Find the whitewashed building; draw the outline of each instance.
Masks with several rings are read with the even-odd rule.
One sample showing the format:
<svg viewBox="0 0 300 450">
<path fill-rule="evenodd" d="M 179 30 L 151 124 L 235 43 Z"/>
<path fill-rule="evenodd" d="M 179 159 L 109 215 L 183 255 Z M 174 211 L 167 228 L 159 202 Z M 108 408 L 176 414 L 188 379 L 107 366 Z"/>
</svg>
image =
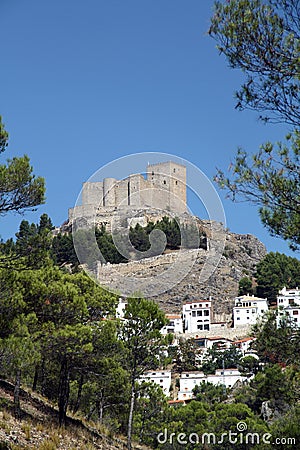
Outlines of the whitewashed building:
<svg viewBox="0 0 300 450">
<path fill-rule="evenodd" d="M 277 325 L 279 328 L 282 324 L 284 322 L 291 326 L 295 328 L 300 328 L 300 306 L 288 306 L 283 308 L 279 306 L 277 313 Z"/>
<path fill-rule="evenodd" d="M 199 385 L 204 381 L 206 381 L 206 377 L 204 373 L 200 371 L 196 371 L 194 372 L 182 372 L 179 380 L 180 384 L 178 395 L 178 400 L 188 400 L 194 397 L 192 390 L 197 386 L 195 385 Z"/>
<path fill-rule="evenodd" d="M 206 381 L 215 385 L 225 385 L 226 388 L 232 388 L 235 384 L 238 380 L 239 381 L 243 382 L 247 380 L 247 377 L 241 375 L 241 374 L 238 369 L 234 368 L 229 368 L 227 369 L 218 369 L 216 370 L 214 375 L 207 375 L 207 377 Z"/>
<path fill-rule="evenodd" d="M 168 324 L 163 327 L 161 331 L 161 333 L 165 335 L 166 334 L 170 333 L 175 334 L 182 334 L 183 332 L 183 321 L 181 315 L 173 314 L 166 314 L 166 318 L 169 320 Z"/>
<path fill-rule="evenodd" d="M 215 374 L 211 375 L 205 375 L 202 371 L 188 372 L 182 372 L 180 379 L 180 389 L 178 393 L 178 400 L 188 400 L 194 398 L 193 390 L 196 386 L 201 384 L 202 382 L 211 383 L 215 385 L 222 385 L 228 388 L 232 388 L 237 381 L 244 382 L 249 379 L 241 374 L 238 369 L 232 368 L 229 369 L 219 369 L 215 371 Z"/>
<path fill-rule="evenodd" d="M 297 305 L 300 306 L 300 291 L 298 287 L 294 289 L 287 289 L 285 286 L 283 289 L 279 291 L 279 293 L 277 297 L 277 303 L 278 309 L 280 306 L 284 307 L 293 306 Z"/>
<path fill-rule="evenodd" d="M 140 382 L 145 381 L 154 383 L 161 387 L 165 395 L 168 396 L 170 395 L 171 379 L 171 371 L 167 370 L 152 370 L 154 371 L 149 371 L 142 375 L 139 379 Z"/>
<path fill-rule="evenodd" d="M 263 316 L 268 310 L 268 303 L 267 299 L 263 299 L 258 297 L 247 295 L 236 297 L 235 301 L 235 305 L 233 309 L 233 318 L 234 328 L 240 326 L 251 325 L 255 324 L 258 318 Z"/>
<path fill-rule="evenodd" d="M 279 293 L 277 297 L 277 326 L 280 326 L 284 322 L 296 328 L 300 328 L 300 291 L 298 287 L 294 289 L 287 289 L 285 286 Z"/>
<path fill-rule="evenodd" d="M 196 300 L 194 301 L 183 304 L 183 328 L 185 333 L 196 333 L 200 331 L 210 331 L 211 315 L 211 300 Z"/>
<path fill-rule="evenodd" d="M 233 342 L 234 347 L 235 346 L 242 352 L 243 356 L 247 356 L 251 355 L 252 356 L 256 356 L 256 351 L 251 348 L 253 343 L 255 340 L 255 338 L 251 337 L 245 337 L 247 338 L 240 339 Z"/>
</svg>

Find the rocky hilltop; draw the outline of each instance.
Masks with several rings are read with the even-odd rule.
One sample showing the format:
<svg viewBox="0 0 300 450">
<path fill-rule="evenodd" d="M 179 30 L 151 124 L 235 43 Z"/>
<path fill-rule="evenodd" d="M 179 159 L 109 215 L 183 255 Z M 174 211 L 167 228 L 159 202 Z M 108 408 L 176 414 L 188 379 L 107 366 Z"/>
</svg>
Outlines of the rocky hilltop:
<svg viewBox="0 0 300 450">
<path fill-rule="evenodd" d="M 208 235 L 208 250 L 181 250 L 138 261 L 134 261 L 124 264 L 112 265 L 108 264 L 98 267 L 98 278 L 101 283 L 117 288 L 121 285 L 124 293 L 128 287 L 128 293 L 133 286 L 138 286 L 136 290 L 142 292 L 146 296 L 152 296 L 154 291 L 158 290 L 157 285 L 160 283 L 170 287 L 166 292 L 160 292 L 154 298 L 166 313 L 180 313 L 183 301 L 212 298 L 213 320 L 218 321 L 230 319 L 234 299 L 238 293 L 238 284 L 240 279 L 245 276 L 250 276 L 254 273 L 256 265 L 266 254 L 266 247 L 254 236 L 249 234 L 243 235 L 230 232 L 218 224 L 198 219 L 198 227 Z M 131 285 L 132 279 L 136 284 Z M 172 277 L 166 276 L 170 272 Z M 205 277 L 206 271 L 209 276 Z"/>
</svg>

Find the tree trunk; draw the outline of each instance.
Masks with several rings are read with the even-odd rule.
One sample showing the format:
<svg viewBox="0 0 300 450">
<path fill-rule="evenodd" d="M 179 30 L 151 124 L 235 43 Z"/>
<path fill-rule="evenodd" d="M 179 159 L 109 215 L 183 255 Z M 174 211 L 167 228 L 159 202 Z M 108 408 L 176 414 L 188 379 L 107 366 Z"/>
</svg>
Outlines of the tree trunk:
<svg viewBox="0 0 300 450">
<path fill-rule="evenodd" d="M 104 401 L 104 397 L 103 392 L 100 392 L 100 396 L 97 398 L 96 405 L 97 412 L 98 418 L 99 423 L 102 423 L 103 419 Z"/>
<path fill-rule="evenodd" d="M 21 370 L 18 368 L 16 371 L 15 385 L 14 392 L 14 414 L 16 419 L 20 419 L 21 414 L 20 403 L 20 394 L 21 374 Z"/>
<path fill-rule="evenodd" d="M 130 450 L 132 449 L 132 430 L 133 414 L 135 399 L 135 383 L 133 379 L 131 387 L 131 396 L 130 407 L 128 423 L 127 445 L 127 449 Z"/>
<path fill-rule="evenodd" d="M 46 393 L 46 384 L 45 367 L 45 361 L 46 360 L 42 359 L 40 371 L 40 378 L 41 394 L 45 396 L 47 396 Z"/>
<path fill-rule="evenodd" d="M 91 418 L 96 408 L 96 406 L 92 406 L 90 409 L 90 410 L 87 416 L 86 417 L 87 420 L 89 421 Z"/>
<path fill-rule="evenodd" d="M 40 368 L 38 364 L 35 367 L 34 380 L 33 378 L 32 390 L 35 391 L 36 391 L 37 387 L 37 383 L 38 381 Z"/>
<path fill-rule="evenodd" d="M 66 423 L 66 415 L 69 398 L 69 372 L 70 372 L 66 358 L 64 358 L 61 364 L 58 399 L 59 417 L 59 426 L 64 426 Z"/>
<path fill-rule="evenodd" d="M 82 393 L 82 389 L 84 381 L 84 377 L 82 373 L 79 382 L 78 388 L 76 401 L 73 410 L 74 415 L 78 410 L 80 405 Z"/>
</svg>

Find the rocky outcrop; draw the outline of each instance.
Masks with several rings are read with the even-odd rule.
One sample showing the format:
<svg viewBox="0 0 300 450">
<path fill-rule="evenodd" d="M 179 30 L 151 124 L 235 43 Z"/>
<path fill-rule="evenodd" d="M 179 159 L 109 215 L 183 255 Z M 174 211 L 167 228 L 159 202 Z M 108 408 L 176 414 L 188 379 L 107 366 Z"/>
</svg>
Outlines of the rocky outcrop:
<svg viewBox="0 0 300 450">
<path fill-rule="evenodd" d="M 98 278 L 102 284 L 112 286 L 117 290 L 121 287 L 120 291 L 129 292 L 133 285 L 139 287 L 135 290 L 141 292 L 146 296 L 152 296 L 153 292 L 161 291 L 154 298 L 165 312 L 180 312 L 182 302 L 211 297 L 213 311 L 218 321 L 230 319 L 234 299 L 238 293 L 238 284 L 240 279 L 245 276 L 252 276 L 258 263 L 266 254 L 266 248 L 257 238 L 249 234 L 244 235 L 232 233 L 224 229 L 218 224 L 213 224 L 208 221 L 199 221 L 199 225 L 209 238 L 209 247 L 207 251 L 202 249 L 194 250 L 181 250 L 138 261 L 133 261 L 126 264 L 112 265 L 108 264 L 98 267 Z M 158 283 L 165 288 L 160 290 Z"/>
</svg>

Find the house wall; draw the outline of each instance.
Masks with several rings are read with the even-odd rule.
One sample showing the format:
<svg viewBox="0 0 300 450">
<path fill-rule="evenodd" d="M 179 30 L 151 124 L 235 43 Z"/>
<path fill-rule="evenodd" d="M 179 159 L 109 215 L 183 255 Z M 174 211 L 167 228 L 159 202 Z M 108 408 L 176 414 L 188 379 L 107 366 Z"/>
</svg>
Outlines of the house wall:
<svg viewBox="0 0 300 450">
<path fill-rule="evenodd" d="M 186 333 L 194 333 L 205 330 L 209 331 L 210 327 L 211 317 L 211 301 L 205 301 L 191 302 L 183 305 L 183 315 L 184 329 Z"/>
<path fill-rule="evenodd" d="M 233 313 L 234 327 L 242 326 L 249 324 L 255 324 L 258 318 L 268 311 L 268 304 L 267 299 L 262 299 L 257 297 L 251 296 L 242 296 L 235 299 L 235 306 L 233 309 Z"/>
<path fill-rule="evenodd" d="M 139 379 L 139 381 L 149 381 L 154 383 L 161 387 L 165 395 L 168 396 L 170 395 L 171 379 L 171 371 L 164 370 L 162 371 L 149 371 L 142 375 Z"/>
<path fill-rule="evenodd" d="M 239 369 L 217 369 L 214 375 L 206 375 L 202 372 L 182 372 L 180 379 L 180 389 L 178 393 L 178 400 L 186 400 L 190 399 L 194 397 L 193 392 L 192 392 L 196 385 L 200 385 L 203 381 L 211 383 L 215 385 L 225 385 L 226 388 L 232 388 L 237 381 L 247 381 L 247 377 L 242 376 L 238 370 Z"/>
</svg>

